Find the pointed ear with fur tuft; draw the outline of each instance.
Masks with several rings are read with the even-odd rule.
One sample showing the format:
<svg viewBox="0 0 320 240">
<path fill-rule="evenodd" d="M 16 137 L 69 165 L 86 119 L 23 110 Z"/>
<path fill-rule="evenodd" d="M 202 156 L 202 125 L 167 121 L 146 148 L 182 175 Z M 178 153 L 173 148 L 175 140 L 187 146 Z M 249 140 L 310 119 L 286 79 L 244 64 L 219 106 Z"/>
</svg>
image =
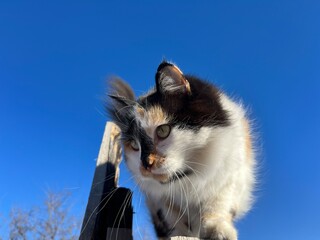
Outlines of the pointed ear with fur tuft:
<svg viewBox="0 0 320 240">
<path fill-rule="evenodd" d="M 109 79 L 109 94 L 113 96 L 118 96 L 118 97 L 133 101 L 135 101 L 135 96 L 133 91 L 129 85 L 129 84 L 125 82 L 125 81 L 118 77 L 113 77 Z"/>
<path fill-rule="evenodd" d="M 107 101 L 107 111 L 114 122 L 123 122 L 124 118 L 129 114 L 132 107 L 136 104 L 135 97 L 133 91 L 129 85 L 124 81 L 121 79 L 117 77 L 113 77 L 109 79 L 108 84 L 109 88 L 107 96 L 108 95 L 111 99 L 111 101 Z"/>
<path fill-rule="evenodd" d="M 157 70 L 156 77 L 156 83 L 157 91 L 163 94 L 175 95 L 182 94 L 186 94 L 191 95 L 191 93 L 190 84 L 181 71 L 178 67 L 171 63 L 164 61 L 159 66 Z"/>
<path fill-rule="evenodd" d="M 129 106 L 134 105 L 132 101 L 133 100 L 129 100 L 121 96 L 116 95 L 108 94 L 109 97 L 116 102 L 115 105 L 125 106 Z"/>
</svg>

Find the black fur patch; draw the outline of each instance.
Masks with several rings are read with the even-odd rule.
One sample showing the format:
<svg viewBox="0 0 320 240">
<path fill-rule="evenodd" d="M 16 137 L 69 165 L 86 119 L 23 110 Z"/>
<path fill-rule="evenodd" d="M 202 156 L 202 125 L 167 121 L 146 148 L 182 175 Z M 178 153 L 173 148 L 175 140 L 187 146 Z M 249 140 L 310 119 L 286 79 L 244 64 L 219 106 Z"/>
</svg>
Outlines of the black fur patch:
<svg viewBox="0 0 320 240">
<path fill-rule="evenodd" d="M 154 148 L 154 145 L 152 139 L 148 136 L 146 132 L 139 124 L 134 118 L 134 117 L 129 114 L 124 117 L 124 118 L 128 125 L 127 124 L 128 128 L 122 128 L 122 137 L 123 141 L 138 140 L 141 146 L 141 159 L 143 167 L 147 169 L 148 166 L 149 168 L 148 158 L 151 152 Z"/>
<path fill-rule="evenodd" d="M 229 126 L 228 112 L 223 109 L 220 100 L 220 93 L 218 89 L 212 85 L 193 76 L 185 75 L 185 77 L 189 82 L 191 90 L 191 95 L 186 94 L 168 95 L 163 94 L 158 91 L 155 91 L 149 95 L 138 99 L 138 103 L 144 108 L 147 109 L 153 106 L 160 105 L 169 116 L 173 116 L 170 125 L 177 126 L 183 128 L 188 128 L 198 130 L 202 127 L 207 126 Z"/>
<path fill-rule="evenodd" d="M 154 218 L 156 217 L 158 219 L 154 219 L 154 224 L 156 233 L 158 237 L 167 238 L 168 238 L 174 229 L 170 228 L 164 217 L 163 213 L 161 209 L 159 209 L 154 217 Z"/>
<path fill-rule="evenodd" d="M 140 136 L 139 136 L 141 147 L 141 160 L 143 165 L 146 170 L 149 166 L 148 158 L 152 150 L 154 149 L 154 145 L 152 140 L 147 134 L 143 128 L 140 128 Z"/>
<path fill-rule="evenodd" d="M 190 85 L 191 94 L 169 94 L 161 93 L 159 83 L 159 73 L 163 68 L 174 65 L 164 62 L 159 65 L 156 75 L 156 86 L 154 92 L 135 101 L 135 98 L 132 90 L 128 84 L 118 78 L 110 82 L 111 89 L 110 94 L 114 101 L 106 108 L 114 121 L 117 122 L 121 129 L 128 128 L 134 116 L 133 117 L 132 107 L 137 103 L 147 110 L 151 107 L 156 105 L 161 106 L 168 115 L 172 117 L 171 125 L 183 128 L 186 127 L 191 129 L 198 130 L 204 126 L 225 126 L 229 125 L 228 112 L 222 108 L 220 101 L 220 91 L 213 85 L 194 76 L 188 75 L 183 75 Z"/>
</svg>

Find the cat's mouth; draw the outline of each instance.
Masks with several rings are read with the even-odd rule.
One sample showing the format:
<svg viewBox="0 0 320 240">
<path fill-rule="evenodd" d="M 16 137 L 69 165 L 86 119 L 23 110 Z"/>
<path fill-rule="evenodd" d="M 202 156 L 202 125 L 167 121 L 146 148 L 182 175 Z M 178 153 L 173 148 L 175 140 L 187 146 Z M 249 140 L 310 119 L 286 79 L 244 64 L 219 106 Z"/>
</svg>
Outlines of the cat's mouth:
<svg viewBox="0 0 320 240">
<path fill-rule="evenodd" d="M 162 184 L 165 184 L 179 180 L 192 174 L 194 172 L 190 169 L 180 170 L 172 174 L 162 173 L 153 173 L 152 171 L 148 170 L 141 166 L 140 169 L 141 174 L 145 177 L 152 178 L 158 181 Z"/>
<path fill-rule="evenodd" d="M 192 174 L 194 172 L 190 169 L 186 169 L 182 171 L 179 171 L 174 174 L 170 177 L 168 182 L 164 182 L 166 183 L 173 182 L 180 179 L 188 176 Z"/>
<path fill-rule="evenodd" d="M 153 171 L 149 169 L 145 169 L 142 165 L 140 168 L 141 175 L 148 178 L 152 178 L 160 182 L 161 183 L 167 182 L 170 178 L 170 175 L 166 173 L 157 173 L 151 172 Z"/>
</svg>

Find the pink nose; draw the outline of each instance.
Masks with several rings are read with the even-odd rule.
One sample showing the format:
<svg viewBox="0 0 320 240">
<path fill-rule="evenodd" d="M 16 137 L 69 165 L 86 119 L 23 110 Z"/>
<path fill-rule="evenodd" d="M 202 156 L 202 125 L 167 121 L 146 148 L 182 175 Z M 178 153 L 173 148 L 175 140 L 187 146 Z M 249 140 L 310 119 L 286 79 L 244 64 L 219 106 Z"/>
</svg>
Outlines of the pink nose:
<svg viewBox="0 0 320 240">
<path fill-rule="evenodd" d="M 155 154 L 151 153 L 148 158 L 147 161 L 147 169 L 150 170 L 155 164 L 158 160 L 159 158 L 160 157 Z"/>
</svg>

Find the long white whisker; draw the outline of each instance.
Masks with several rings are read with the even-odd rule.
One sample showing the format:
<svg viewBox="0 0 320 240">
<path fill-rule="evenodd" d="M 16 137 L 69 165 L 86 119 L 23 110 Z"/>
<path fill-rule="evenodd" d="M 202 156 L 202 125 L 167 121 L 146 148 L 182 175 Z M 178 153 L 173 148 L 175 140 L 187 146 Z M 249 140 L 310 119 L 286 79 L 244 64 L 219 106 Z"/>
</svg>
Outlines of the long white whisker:
<svg viewBox="0 0 320 240">
<path fill-rule="evenodd" d="M 199 218 L 199 222 L 201 221 L 202 211 L 201 201 L 197 191 L 194 185 L 190 179 L 187 175 L 183 173 L 185 178 L 189 181 L 191 185 L 194 190 L 196 196 L 198 200 L 199 212 L 198 210 Z M 199 223 L 198 234 L 200 234 L 200 229 L 201 225 Z"/>
<path fill-rule="evenodd" d="M 181 214 L 182 207 L 183 203 L 182 205 L 182 197 L 180 199 L 180 209 L 178 215 L 178 217 L 172 228 L 173 229 L 178 223 L 182 218 L 187 210 L 187 208 L 186 206 Z M 182 188 L 181 182 L 177 174 L 178 173 L 173 172 L 173 173 L 176 177 L 180 187 L 181 194 L 182 196 L 182 191 L 183 187 Z"/>
<path fill-rule="evenodd" d="M 172 202 L 173 196 L 173 183 L 171 182 L 169 182 L 169 206 L 167 210 L 167 212 L 165 216 L 166 219 L 170 211 L 170 208 L 173 208 Z"/>
<path fill-rule="evenodd" d="M 99 207 L 103 202 L 106 199 L 111 195 L 109 194 L 113 194 L 111 196 L 113 195 L 117 188 L 114 189 L 107 194 L 94 209 L 90 215 L 87 221 L 84 226 L 82 231 L 80 232 L 80 236 L 81 235 L 87 226 L 89 222 L 93 215 Z M 104 204 L 100 211 L 99 211 L 95 214 L 97 214 L 107 205 L 105 204 Z"/>
<path fill-rule="evenodd" d="M 190 211 L 189 213 L 190 209 L 189 206 L 189 202 L 188 197 L 185 190 L 183 186 L 183 183 L 182 185 L 186 200 L 187 214 L 187 218 L 188 226 L 190 226 Z M 187 175 L 185 174 L 180 170 L 179 169 L 179 173 L 184 175 L 185 176 Z M 181 179 L 185 182 L 183 178 Z M 188 230 L 189 232 L 189 227 Z"/>
<path fill-rule="evenodd" d="M 132 195 L 132 193 L 128 193 L 130 194 L 127 194 L 123 202 L 120 207 L 118 212 L 114 220 L 114 222 L 112 227 L 111 234 L 110 233 L 111 237 L 115 226 L 115 224 L 117 220 L 118 219 L 118 225 L 117 229 L 116 238 L 117 240 L 119 227 L 120 226 L 120 222 L 124 213 L 126 206 L 130 198 L 130 195 Z M 119 214 L 121 212 L 119 219 L 118 218 Z M 122 212 L 121 210 L 122 208 Z"/>
</svg>

